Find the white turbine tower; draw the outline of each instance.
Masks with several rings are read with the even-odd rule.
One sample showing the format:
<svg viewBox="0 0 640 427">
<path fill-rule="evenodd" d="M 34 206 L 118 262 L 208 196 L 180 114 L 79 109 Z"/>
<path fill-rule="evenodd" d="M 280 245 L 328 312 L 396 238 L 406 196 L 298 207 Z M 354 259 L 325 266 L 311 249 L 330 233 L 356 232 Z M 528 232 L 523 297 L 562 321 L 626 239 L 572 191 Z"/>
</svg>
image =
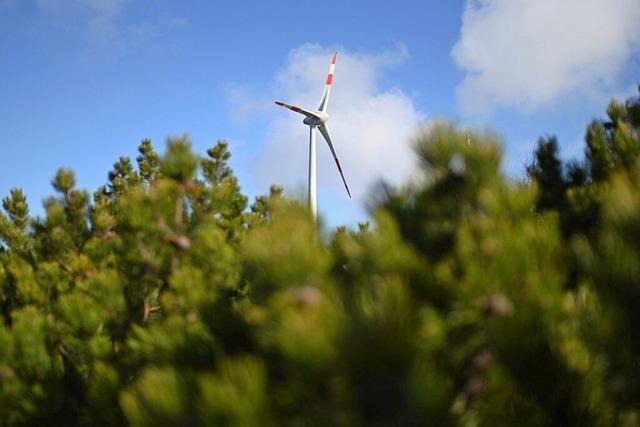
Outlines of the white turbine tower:
<svg viewBox="0 0 640 427">
<path fill-rule="evenodd" d="M 316 167 L 316 128 L 320 131 L 327 143 L 335 161 L 348 195 L 352 198 L 334 147 L 327 124 L 329 117 L 327 110 L 333 79 L 336 61 L 337 53 L 334 53 L 326 80 L 325 86 L 318 109 L 313 111 L 302 108 L 277 101 L 275 103 L 280 106 L 301 114 L 305 116 L 303 123 L 310 127 L 309 153 L 308 201 L 314 220 L 317 218 Z"/>
</svg>

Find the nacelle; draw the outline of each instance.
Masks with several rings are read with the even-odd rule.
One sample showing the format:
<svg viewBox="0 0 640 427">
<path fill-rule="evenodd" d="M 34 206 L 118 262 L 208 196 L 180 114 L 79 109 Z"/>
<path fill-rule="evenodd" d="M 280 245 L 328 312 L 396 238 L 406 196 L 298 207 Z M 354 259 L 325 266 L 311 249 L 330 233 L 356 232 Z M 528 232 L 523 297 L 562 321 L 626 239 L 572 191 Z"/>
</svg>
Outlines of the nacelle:
<svg viewBox="0 0 640 427">
<path fill-rule="evenodd" d="M 315 111 L 314 114 L 318 117 L 311 117 L 307 116 L 303 121 L 304 124 L 314 126 L 319 126 L 327 122 L 329 118 L 329 116 L 326 112 L 320 111 Z"/>
<path fill-rule="evenodd" d="M 314 126 L 318 126 L 322 124 L 322 122 L 318 119 L 314 117 L 306 117 L 303 119 L 303 123 L 307 125 Z"/>
</svg>

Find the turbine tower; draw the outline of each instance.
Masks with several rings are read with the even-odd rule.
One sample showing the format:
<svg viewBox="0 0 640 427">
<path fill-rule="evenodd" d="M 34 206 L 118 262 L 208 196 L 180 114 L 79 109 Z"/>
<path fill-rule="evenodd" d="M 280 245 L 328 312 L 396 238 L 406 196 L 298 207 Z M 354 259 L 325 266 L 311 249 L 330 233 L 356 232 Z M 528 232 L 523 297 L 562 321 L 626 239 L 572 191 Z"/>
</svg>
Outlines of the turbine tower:
<svg viewBox="0 0 640 427">
<path fill-rule="evenodd" d="M 310 130 L 309 145 L 309 166 L 308 189 L 308 203 L 315 222 L 317 218 L 316 165 L 316 129 L 318 129 L 326 141 L 332 154 L 348 195 L 352 198 L 333 144 L 330 136 L 330 132 L 327 124 L 329 117 L 327 110 L 333 79 L 336 62 L 337 53 L 334 53 L 326 80 L 324 89 L 318 109 L 313 111 L 284 103 L 279 101 L 274 102 L 278 105 L 305 116 L 303 123 L 309 126 Z"/>
</svg>

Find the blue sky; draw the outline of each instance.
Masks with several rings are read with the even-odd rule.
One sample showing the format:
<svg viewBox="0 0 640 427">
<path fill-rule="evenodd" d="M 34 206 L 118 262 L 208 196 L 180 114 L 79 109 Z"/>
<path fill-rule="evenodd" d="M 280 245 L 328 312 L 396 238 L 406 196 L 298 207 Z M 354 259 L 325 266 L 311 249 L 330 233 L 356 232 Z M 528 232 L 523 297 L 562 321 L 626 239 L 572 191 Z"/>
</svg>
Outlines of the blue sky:
<svg viewBox="0 0 640 427">
<path fill-rule="evenodd" d="M 609 98 L 633 96 L 640 73 L 640 3 L 636 0 L 518 0 L 326 1 L 314 9 L 299 1 L 0 0 L 0 195 L 17 186 L 25 189 L 33 212 L 41 214 L 41 200 L 52 193 L 49 182 L 59 166 L 74 168 L 80 187 L 92 190 L 106 181 L 108 169 L 121 154 L 134 158 L 139 140 L 149 137 L 162 152 L 166 136 L 189 132 L 196 150 L 202 153 L 218 139 L 228 139 L 234 155 L 232 162 L 244 191 L 252 196 L 266 192 L 271 183 L 283 184 L 292 195 L 303 195 L 306 178 L 306 130 L 297 116 L 273 106 L 273 99 L 316 106 L 332 51 L 339 50 L 331 107 L 332 135 L 355 197 L 347 199 L 325 145 L 319 145 L 319 210 L 329 224 L 354 223 L 366 217 L 362 207 L 374 182 L 384 179 L 398 184 L 410 176 L 413 166 L 409 141 L 419 125 L 435 118 L 448 118 L 467 124 L 496 128 L 505 140 L 504 172 L 519 177 L 539 135 L 558 134 L 565 157 L 581 156 L 584 127 L 591 118 L 603 116 Z"/>
</svg>

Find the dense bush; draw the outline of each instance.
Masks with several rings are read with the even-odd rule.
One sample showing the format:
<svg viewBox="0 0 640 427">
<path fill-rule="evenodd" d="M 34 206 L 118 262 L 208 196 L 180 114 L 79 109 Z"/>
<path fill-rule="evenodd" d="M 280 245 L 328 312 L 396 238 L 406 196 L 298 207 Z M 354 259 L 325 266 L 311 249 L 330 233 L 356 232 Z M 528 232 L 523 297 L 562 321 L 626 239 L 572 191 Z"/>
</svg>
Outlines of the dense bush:
<svg viewBox="0 0 640 427">
<path fill-rule="evenodd" d="M 624 104 L 612 102 L 606 121 L 594 121 L 587 129 L 585 161 L 564 165 L 558 158 L 556 140 L 541 138 L 525 182 L 514 182 L 500 172 L 501 150 L 498 135 L 467 131 L 447 123 L 434 124 L 416 137 L 415 146 L 421 162 L 421 176 L 403 188 L 381 187 L 372 215 L 373 222 L 353 231 L 342 228 L 330 234 L 318 233 L 305 207 L 284 198 L 278 187 L 249 206 L 227 162 L 230 156 L 224 141 L 209 150 L 205 159 L 192 154 L 187 136 L 169 140 L 165 155 L 159 157 L 148 140 L 142 142 L 136 168 L 128 158 L 119 158 L 108 176 L 109 182 L 92 195 L 76 188 L 72 171 L 60 169 L 51 183 L 57 194 L 44 202 L 45 217 L 32 219 L 23 193 L 16 189 L 4 199 L 0 218 L 0 425 L 468 425 L 640 425 L 640 101 L 633 99 Z"/>
</svg>

